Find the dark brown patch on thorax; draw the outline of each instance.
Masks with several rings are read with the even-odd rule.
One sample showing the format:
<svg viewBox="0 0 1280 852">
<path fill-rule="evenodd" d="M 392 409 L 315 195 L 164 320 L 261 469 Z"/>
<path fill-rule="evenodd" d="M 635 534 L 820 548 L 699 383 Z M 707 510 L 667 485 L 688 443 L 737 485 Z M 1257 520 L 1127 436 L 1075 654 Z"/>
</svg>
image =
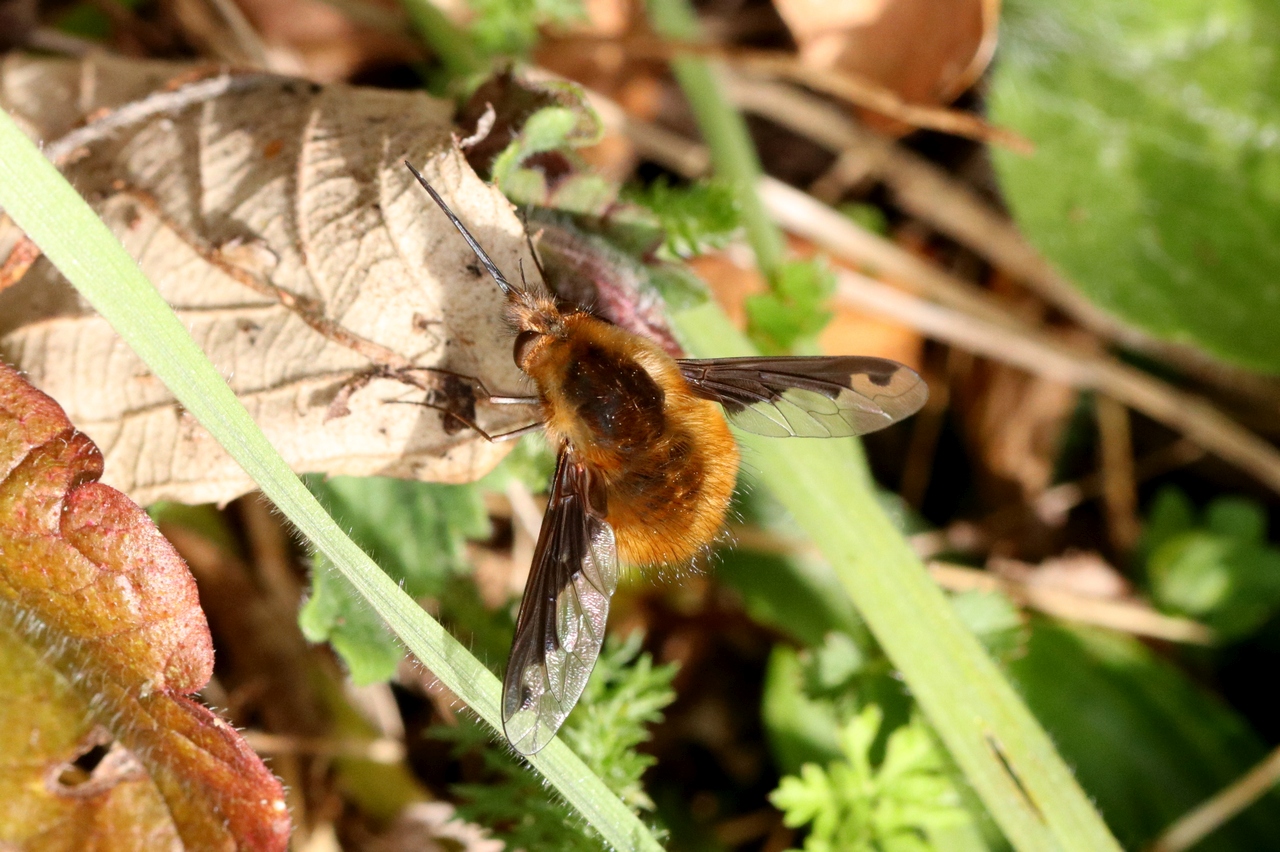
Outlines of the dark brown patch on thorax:
<svg viewBox="0 0 1280 852">
<path fill-rule="evenodd" d="M 633 359 L 589 340 L 576 341 L 568 359 L 561 387 L 566 402 L 573 407 L 581 421 L 592 433 L 598 447 L 627 457 L 641 453 L 662 434 L 665 424 L 664 403 L 666 394 L 643 367 Z"/>
</svg>

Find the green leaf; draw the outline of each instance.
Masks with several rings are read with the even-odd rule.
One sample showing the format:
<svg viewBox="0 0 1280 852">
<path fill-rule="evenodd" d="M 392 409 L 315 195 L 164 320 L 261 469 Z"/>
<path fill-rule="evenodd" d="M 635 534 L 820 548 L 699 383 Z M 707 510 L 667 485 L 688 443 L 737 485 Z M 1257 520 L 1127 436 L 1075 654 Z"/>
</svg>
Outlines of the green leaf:
<svg viewBox="0 0 1280 852">
<path fill-rule="evenodd" d="M 454 486 L 377 477 L 336 477 L 328 480 L 315 476 L 306 478 L 309 489 L 326 505 L 351 536 L 411 597 L 439 597 L 449 576 L 469 570 L 464 558 L 465 539 L 489 536 L 489 522 L 479 489 L 472 485 Z M 355 683 L 366 684 L 389 680 L 404 654 L 401 645 L 350 584 L 335 571 L 322 553 L 314 557 L 311 594 L 299 613 L 299 624 L 310 642 L 329 641 L 346 664 Z"/>
<path fill-rule="evenodd" d="M 1155 599 L 1163 608 L 1203 620 L 1225 638 L 1234 639 L 1251 634 L 1280 609 L 1280 551 L 1205 532 L 1190 532 L 1177 537 L 1164 545 L 1151 556 L 1148 572 Z"/>
<path fill-rule="evenodd" d="M 391 680 L 404 656 L 403 648 L 376 613 L 372 612 L 350 583 L 333 569 L 324 556 L 318 554 L 313 558 L 312 583 L 309 596 L 299 611 L 298 622 L 305 637 L 312 643 L 329 642 L 344 662 L 353 682 L 361 686 Z"/>
<path fill-rule="evenodd" d="M 1275 286 L 1280 266 L 1280 148 L 1275 142 L 1280 113 L 1280 7 L 1272 0 L 1224 0 L 1212 3 L 1152 3 L 1136 0 L 1014 0 L 1001 17 L 1001 51 L 990 98 L 992 119 L 1028 137 L 1037 146 L 1033 157 L 993 150 L 1001 186 L 1020 228 L 1097 305 L 1157 337 L 1195 344 L 1220 357 L 1260 371 L 1280 372 L 1280 303 Z"/>
<path fill-rule="evenodd" d="M 855 675 L 861 671 L 866 662 L 866 656 L 852 637 L 840 631 L 830 631 L 825 636 L 822 645 L 815 649 L 813 671 L 817 682 L 816 687 L 819 692 L 834 692 L 848 685 Z"/>
<path fill-rule="evenodd" d="M 1143 535 L 1135 553 L 1136 564 L 1145 565 L 1151 554 L 1166 542 L 1178 535 L 1194 528 L 1196 524 L 1196 510 L 1188 497 L 1180 489 L 1168 485 L 1159 491 L 1148 510 L 1148 516 L 1143 527 Z"/>
<path fill-rule="evenodd" d="M 813 823 L 804 850 L 931 849 L 925 838 L 928 828 L 964 824 L 969 821 L 927 729 L 918 718 L 889 733 L 884 760 L 876 767 L 871 762 L 872 747 L 881 734 L 882 714 L 877 705 L 870 705 L 841 728 L 839 736 L 841 759 L 822 768 L 813 762 L 802 766 L 799 776 L 784 777 L 769 799 L 784 812 L 784 824 L 792 828 Z"/>
<path fill-rule="evenodd" d="M 1215 534 L 1228 537 L 1243 544 L 1261 545 L 1265 542 L 1267 521 L 1265 509 L 1257 502 L 1245 498 L 1229 497 L 1222 497 L 1211 502 L 1205 511 L 1205 527 Z"/>
<path fill-rule="evenodd" d="M 1280 609 L 1280 550 L 1266 544 L 1266 510 L 1254 501 L 1230 497 L 1215 499 L 1206 509 L 1198 526 L 1189 502 L 1176 491 L 1164 491 L 1153 507 L 1151 527 L 1142 551 L 1153 598 L 1162 608 L 1202 620 L 1226 639 L 1239 639 L 1254 632 Z"/>
<path fill-rule="evenodd" d="M 1233 781 L 1264 757 L 1267 750 L 1239 716 L 1137 641 L 1116 633 L 1063 627 L 1036 620 L 1025 656 L 1009 661 L 1008 668 L 1032 710 L 1051 732 L 1057 745 L 1126 848 L 1139 849 L 1182 814 Z M 1280 797 L 1271 793 L 1195 847 L 1197 852 L 1272 848 L 1280 834 Z"/>
<path fill-rule="evenodd" d="M 827 763 L 838 758 L 840 748 L 837 735 L 840 721 L 833 702 L 814 700 L 806 693 L 804 667 L 795 649 L 783 644 L 776 644 L 772 650 L 766 668 L 761 713 L 768 741 L 779 771 L 794 775 L 806 763 Z"/>
<path fill-rule="evenodd" d="M 740 218 L 733 190 L 723 183 L 711 181 L 676 187 L 663 177 L 642 188 L 632 189 L 625 194 L 627 199 L 648 209 L 655 215 L 664 234 L 663 250 L 669 258 L 691 257 L 724 246 L 740 226 Z"/>
<path fill-rule="evenodd" d="M 537 43 L 539 27 L 549 24 L 568 24 L 584 20 L 586 15 L 582 0 L 467 0 L 476 16 L 470 27 L 471 33 L 482 50 L 492 56 L 518 56 L 527 53 Z"/>
<path fill-rule="evenodd" d="M 546 93 L 562 103 L 542 107 L 531 113 L 519 128 L 515 137 L 495 159 L 491 169 L 493 181 L 513 202 L 553 207 L 579 213 L 595 213 L 606 208 L 617 196 L 617 189 L 597 176 L 586 173 L 573 174 L 561 179 L 554 193 L 550 193 L 547 177 L 541 169 L 525 167 L 526 161 L 537 155 L 555 151 L 566 151 L 598 142 L 604 127 L 576 88 L 559 87 Z"/>
<path fill-rule="evenodd" d="M 336 520 L 349 530 L 349 535 L 384 568 L 412 597 L 438 596 L 448 575 L 469 570 L 464 557 L 466 539 L 481 539 L 490 536 L 489 518 L 479 489 L 473 485 L 447 485 L 379 477 L 307 477 L 308 488 L 329 507 Z"/>
<path fill-rule="evenodd" d="M 791 351 L 800 343 L 810 341 L 823 329 L 833 314 L 825 308 L 826 301 L 835 290 L 835 277 L 823 261 L 814 259 L 803 261 L 787 261 L 781 267 L 770 292 L 749 296 L 745 303 L 750 333 L 766 352 L 778 353 Z"/>
</svg>

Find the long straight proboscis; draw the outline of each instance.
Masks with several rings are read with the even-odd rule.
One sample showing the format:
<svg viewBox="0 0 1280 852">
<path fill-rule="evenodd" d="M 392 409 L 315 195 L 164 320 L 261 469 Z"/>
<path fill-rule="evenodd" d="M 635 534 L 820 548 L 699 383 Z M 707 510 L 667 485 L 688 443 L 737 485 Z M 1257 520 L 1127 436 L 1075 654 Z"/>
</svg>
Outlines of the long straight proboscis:
<svg viewBox="0 0 1280 852">
<path fill-rule="evenodd" d="M 481 263 L 505 294 L 509 296 L 516 292 L 516 288 L 507 280 L 483 247 L 481 247 L 466 227 L 452 211 L 436 191 L 411 163 L 406 160 L 405 164 L 418 181 L 438 205 L 456 228 L 473 251 Z"/>
</svg>

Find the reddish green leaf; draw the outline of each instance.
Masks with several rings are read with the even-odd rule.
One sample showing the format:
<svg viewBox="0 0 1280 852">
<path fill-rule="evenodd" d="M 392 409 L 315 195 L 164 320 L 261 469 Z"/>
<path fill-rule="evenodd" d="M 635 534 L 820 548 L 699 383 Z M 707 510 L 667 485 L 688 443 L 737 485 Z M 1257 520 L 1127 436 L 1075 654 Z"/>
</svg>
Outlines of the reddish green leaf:
<svg viewBox="0 0 1280 852">
<path fill-rule="evenodd" d="M 182 560 L 141 509 L 117 491 L 98 482 L 103 462 L 96 445 L 73 428 L 58 405 L 6 366 L 0 364 L 0 846 L 36 850 L 278 850 L 286 847 L 290 828 L 281 786 L 239 734 L 205 707 L 187 696 L 207 684 L 213 664 L 211 641 L 194 582 Z"/>
</svg>

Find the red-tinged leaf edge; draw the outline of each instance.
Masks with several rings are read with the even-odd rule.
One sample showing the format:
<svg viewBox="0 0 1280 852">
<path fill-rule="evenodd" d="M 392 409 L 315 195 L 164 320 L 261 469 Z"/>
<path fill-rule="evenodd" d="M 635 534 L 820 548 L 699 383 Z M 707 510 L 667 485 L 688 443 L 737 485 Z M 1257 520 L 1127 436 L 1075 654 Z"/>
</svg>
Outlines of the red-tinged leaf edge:
<svg viewBox="0 0 1280 852">
<path fill-rule="evenodd" d="M 213 664 L 212 642 L 193 579 L 182 559 L 143 510 L 118 491 L 97 481 L 103 470 L 101 453 L 88 437 L 76 431 L 57 403 L 28 384 L 18 372 L 0 362 L 0 619 L 42 651 L 42 657 L 84 697 L 94 719 L 142 763 L 163 797 L 184 846 L 190 850 L 225 849 L 270 852 L 287 849 L 290 827 L 282 786 L 242 737 L 212 711 L 188 697 L 209 682 Z"/>
</svg>

